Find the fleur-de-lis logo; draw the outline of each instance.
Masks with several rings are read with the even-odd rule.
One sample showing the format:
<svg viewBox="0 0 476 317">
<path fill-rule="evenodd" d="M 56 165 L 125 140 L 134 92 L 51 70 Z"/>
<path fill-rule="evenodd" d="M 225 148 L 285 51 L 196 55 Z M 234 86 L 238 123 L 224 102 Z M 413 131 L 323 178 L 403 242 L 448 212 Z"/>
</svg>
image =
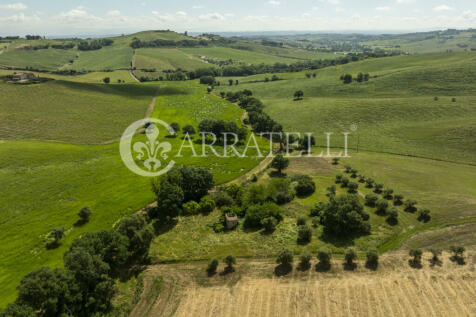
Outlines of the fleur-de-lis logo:
<svg viewBox="0 0 476 317">
<path fill-rule="evenodd" d="M 167 172 L 174 166 L 175 162 L 171 161 L 162 168 L 165 161 L 170 157 L 166 154 L 171 151 L 171 144 L 168 142 L 160 142 L 159 138 L 160 132 L 157 125 L 161 125 L 170 132 L 174 133 L 168 124 L 158 119 L 151 118 L 137 121 L 128 127 L 123 134 L 120 144 L 120 149 L 121 157 L 126 166 L 132 171 L 137 174 L 148 177 L 155 177 L 163 174 Z M 132 139 L 138 129 L 146 126 L 145 134 L 147 138 L 146 142 L 139 141 L 132 143 Z"/>
</svg>

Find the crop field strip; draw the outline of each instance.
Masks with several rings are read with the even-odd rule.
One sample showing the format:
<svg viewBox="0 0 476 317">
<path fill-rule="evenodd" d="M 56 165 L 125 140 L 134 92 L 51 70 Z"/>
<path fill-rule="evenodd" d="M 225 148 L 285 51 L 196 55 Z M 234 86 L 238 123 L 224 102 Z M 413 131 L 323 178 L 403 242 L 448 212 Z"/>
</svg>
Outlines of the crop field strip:
<svg viewBox="0 0 476 317">
<path fill-rule="evenodd" d="M 344 277 L 313 272 L 304 280 L 299 276 L 282 279 L 275 278 L 269 279 L 244 278 L 234 286 L 194 287 L 186 291 L 174 316 L 188 316 L 192 310 L 194 316 L 308 316 L 398 316 L 474 316 L 476 312 L 476 277 L 473 271 L 466 269 L 432 271 L 431 269 L 416 270 L 410 269 L 395 272 L 375 273 L 360 272 L 356 273 L 343 273 Z"/>
</svg>

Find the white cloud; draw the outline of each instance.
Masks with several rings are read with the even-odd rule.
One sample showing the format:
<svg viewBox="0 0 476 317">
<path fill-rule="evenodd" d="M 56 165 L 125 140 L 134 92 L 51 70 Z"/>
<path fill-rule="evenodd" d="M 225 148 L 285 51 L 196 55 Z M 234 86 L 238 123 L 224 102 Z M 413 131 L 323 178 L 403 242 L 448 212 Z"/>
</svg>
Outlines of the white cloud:
<svg viewBox="0 0 476 317">
<path fill-rule="evenodd" d="M 116 17 L 121 15 L 121 12 L 118 10 L 112 10 L 106 13 L 108 14 L 106 15 Z"/>
<path fill-rule="evenodd" d="M 214 12 L 216 13 L 211 13 L 200 15 L 199 18 L 201 20 L 225 20 L 225 19 L 224 15 Z"/>
<path fill-rule="evenodd" d="M 340 0 L 320 0 L 318 1 L 322 3 L 326 2 L 332 5 L 336 5 L 340 4 Z"/>
<path fill-rule="evenodd" d="M 86 8 L 82 6 L 79 6 L 67 12 L 63 12 L 59 14 L 56 18 L 58 20 L 62 22 L 75 24 L 90 23 L 99 22 L 103 20 L 102 18 L 97 17 L 92 14 L 88 13 Z"/>
<path fill-rule="evenodd" d="M 21 3 L 13 3 L 9 4 L 6 4 L 0 5 L 0 10 L 13 10 L 18 11 L 25 10 L 28 8 L 25 4 Z"/>
<path fill-rule="evenodd" d="M 434 11 L 440 12 L 443 11 L 451 11 L 454 9 L 446 5 L 441 5 L 436 7 L 435 6 Z"/>
<path fill-rule="evenodd" d="M 271 0 L 267 2 L 267 4 L 275 6 L 279 6 L 280 4 L 280 2 L 279 1 Z"/>
<path fill-rule="evenodd" d="M 389 11 L 391 8 L 388 6 L 379 6 L 381 7 L 376 7 L 375 10 L 380 11 Z"/>
<path fill-rule="evenodd" d="M 196 5 L 192 6 L 192 9 L 200 9 L 205 8 L 201 5 Z"/>
<path fill-rule="evenodd" d="M 17 23 L 19 24 L 24 23 L 38 22 L 42 20 L 36 15 L 30 16 L 28 16 L 23 13 L 19 13 L 11 16 L 5 17 L 0 17 L 0 22 Z"/>
<path fill-rule="evenodd" d="M 399 4 L 406 4 L 414 2 L 414 0 L 397 0 L 396 2 Z"/>
<path fill-rule="evenodd" d="M 315 6 L 313 7 L 312 8 L 313 11 L 318 11 L 319 9 L 319 7 Z"/>
</svg>

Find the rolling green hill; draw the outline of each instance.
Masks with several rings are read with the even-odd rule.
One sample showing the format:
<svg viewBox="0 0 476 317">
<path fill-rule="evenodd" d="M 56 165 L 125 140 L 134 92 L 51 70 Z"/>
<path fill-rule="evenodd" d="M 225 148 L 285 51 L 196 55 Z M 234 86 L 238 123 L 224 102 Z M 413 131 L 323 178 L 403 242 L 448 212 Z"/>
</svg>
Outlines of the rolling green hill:
<svg viewBox="0 0 476 317">
<path fill-rule="evenodd" d="M 266 104 L 266 112 L 290 131 L 315 132 L 319 144 L 325 145 L 325 132 L 350 132 L 350 126 L 355 123 L 359 128 L 350 140 L 350 146 L 355 149 L 358 135 L 360 139 L 360 148 L 365 150 L 394 153 L 463 162 L 474 163 L 476 155 L 474 122 L 476 118 L 476 89 L 472 81 L 476 74 L 476 53 L 445 53 L 441 54 L 402 56 L 368 60 L 315 71 L 317 78 L 306 78 L 305 73 L 279 74 L 281 81 L 265 82 L 264 78 L 271 75 L 258 75 L 240 79 L 240 86 L 220 87 L 219 91 L 250 89 Z M 345 84 L 338 78 L 343 74 L 350 73 L 355 77 L 358 72 L 369 72 L 371 77 L 368 82 Z M 304 90 L 304 101 L 292 101 L 295 90 Z M 342 137 L 334 141 L 336 146 L 342 146 Z"/>
</svg>

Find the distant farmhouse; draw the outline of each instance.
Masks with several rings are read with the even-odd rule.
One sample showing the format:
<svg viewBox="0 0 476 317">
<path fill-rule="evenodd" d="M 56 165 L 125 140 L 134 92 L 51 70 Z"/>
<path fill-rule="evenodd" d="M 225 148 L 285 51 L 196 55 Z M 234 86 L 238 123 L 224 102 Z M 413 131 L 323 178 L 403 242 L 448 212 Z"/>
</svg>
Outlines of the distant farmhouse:
<svg viewBox="0 0 476 317">
<path fill-rule="evenodd" d="M 21 73 L 16 73 L 12 75 L 12 81 L 18 83 L 24 83 L 35 80 L 38 78 L 32 73 L 30 72 L 19 72 Z"/>
</svg>

